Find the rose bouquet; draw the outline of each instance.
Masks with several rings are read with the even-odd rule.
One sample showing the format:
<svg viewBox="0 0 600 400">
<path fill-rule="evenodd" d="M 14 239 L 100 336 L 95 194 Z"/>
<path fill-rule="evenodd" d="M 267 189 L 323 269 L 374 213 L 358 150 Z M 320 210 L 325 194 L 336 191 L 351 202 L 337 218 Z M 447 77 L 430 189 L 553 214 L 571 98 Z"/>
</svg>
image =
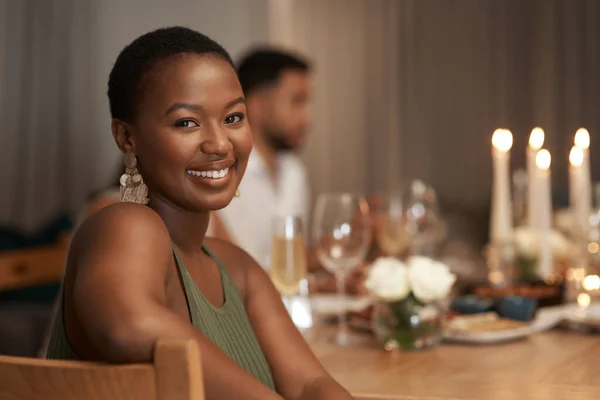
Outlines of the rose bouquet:
<svg viewBox="0 0 600 400">
<path fill-rule="evenodd" d="M 377 298 L 378 302 L 374 308 L 372 322 L 373 331 L 386 350 L 403 349 L 415 349 L 428 347 L 439 343 L 441 336 L 441 321 L 443 314 L 443 303 L 448 297 L 456 278 L 445 264 L 429 258 L 420 256 L 415 256 L 408 259 L 406 263 L 394 258 L 379 258 L 371 267 L 365 285 L 371 295 Z"/>
<path fill-rule="evenodd" d="M 537 265 L 540 252 L 540 235 L 536 230 L 525 227 L 520 227 L 515 230 L 513 234 L 513 240 L 515 247 L 517 273 L 518 279 L 525 280 L 534 280 L 539 279 Z M 549 242 L 555 265 L 559 266 L 570 262 L 574 249 L 573 243 L 562 233 L 558 230 L 554 229 L 550 231 Z M 555 267 L 555 270 L 563 269 Z"/>
</svg>

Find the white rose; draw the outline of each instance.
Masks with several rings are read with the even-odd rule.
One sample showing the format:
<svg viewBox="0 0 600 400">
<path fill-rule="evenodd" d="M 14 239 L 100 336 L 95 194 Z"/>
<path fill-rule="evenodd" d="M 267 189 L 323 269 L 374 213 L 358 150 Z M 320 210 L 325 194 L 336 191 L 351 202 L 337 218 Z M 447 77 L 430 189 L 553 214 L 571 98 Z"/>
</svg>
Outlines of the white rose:
<svg viewBox="0 0 600 400">
<path fill-rule="evenodd" d="M 427 303 L 438 300 L 442 300 L 448 296 L 452 286 L 456 280 L 455 275 L 451 273 L 447 265 L 429 258 L 420 256 L 413 256 L 407 261 L 408 267 L 408 276 L 413 293 L 417 299 L 424 303 Z"/>
<path fill-rule="evenodd" d="M 533 230 L 529 228 L 522 227 L 514 230 L 513 239 L 517 253 L 521 256 L 527 259 L 536 259 L 539 253 L 539 239 L 537 234 Z"/>
<path fill-rule="evenodd" d="M 365 285 L 371 294 L 383 301 L 389 302 L 402 300 L 407 297 L 410 292 L 410 287 L 408 279 L 406 266 L 403 262 L 391 257 L 383 257 L 376 260 L 372 265 L 369 271 Z"/>
<path fill-rule="evenodd" d="M 557 231 L 553 230 L 550 236 L 550 241 L 553 253 L 556 257 L 560 258 L 564 258 L 569 256 L 573 251 L 571 243 L 563 234 Z"/>
<path fill-rule="evenodd" d="M 537 259 L 540 251 L 540 239 L 538 231 L 526 227 L 522 227 L 515 230 L 513 236 L 515 246 L 518 254 L 526 259 L 533 260 Z M 572 251 L 572 246 L 568 239 L 563 234 L 556 230 L 552 230 L 549 237 L 551 249 L 554 256 L 560 258 L 567 257 Z"/>
<path fill-rule="evenodd" d="M 558 210 L 554 215 L 554 225 L 558 230 L 567 234 L 572 235 L 577 233 L 577 222 L 574 214 L 569 208 Z"/>
</svg>

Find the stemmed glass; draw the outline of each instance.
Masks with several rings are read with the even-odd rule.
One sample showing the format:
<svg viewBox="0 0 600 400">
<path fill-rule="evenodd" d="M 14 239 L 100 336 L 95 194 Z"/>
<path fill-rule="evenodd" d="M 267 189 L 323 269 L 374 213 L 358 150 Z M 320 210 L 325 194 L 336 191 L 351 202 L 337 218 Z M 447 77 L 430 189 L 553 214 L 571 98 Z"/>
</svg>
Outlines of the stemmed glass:
<svg viewBox="0 0 600 400">
<path fill-rule="evenodd" d="M 386 255 L 394 257 L 400 257 L 410 250 L 412 243 L 411 227 L 409 225 L 406 212 L 406 200 L 401 189 L 394 189 L 387 194 L 382 196 L 375 210 L 376 226 L 376 235 L 377 245 Z"/>
<path fill-rule="evenodd" d="M 269 274 L 273 283 L 280 293 L 287 308 L 290 303 L 290 298 L 298 293 L 300 287 L 300 283 L 306 278 L 307 272 L 307 263 L 305 247 L 306 247 L 303 233 L 302 218 L 294 216 L 275 216 L 272 222 L 272 248 L 271 252 Z"/>
<path fill-rule="evenodd" d="M 406 195 L 406 215 L 409 227 L 413 240 L 411 254 L 432 256 L 436 246 L 444 239 L 445 233 L 445 227 L 440 218 L 436 194 L 435 191 L 420 180 L 415 180 L 411 184 Z"/>
<path fill-rule="evenodd" d="M 312 228 L 314 245 L 319 260 L 325 268 L 335 276 L 340 304 L 345 304 L 345 282 L 348 275 L 363 262 L 367 254 L 371 240 L 371 224 L 368 205 L 363 197 L 347 193 L 336 194 L 328 193 L 319 196 L 316 203 Z M 353 341 L 348 330 L 345 308 L 340 307 L 339 316 L 338 332 L 334 341 L 341 345 L 351 345 Z"/>
</svg>

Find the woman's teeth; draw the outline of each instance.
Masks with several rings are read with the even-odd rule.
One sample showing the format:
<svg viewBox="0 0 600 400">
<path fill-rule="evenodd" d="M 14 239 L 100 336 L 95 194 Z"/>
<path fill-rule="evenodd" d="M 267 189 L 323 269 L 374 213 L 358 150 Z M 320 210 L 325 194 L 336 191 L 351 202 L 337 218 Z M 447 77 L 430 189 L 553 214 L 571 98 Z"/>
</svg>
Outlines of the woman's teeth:
<svg viewBox="0 0 600 400">
<path fill-rule="evenodd" d="M 216 179 L 225 177 L 229 171 L 229 167 L 224 169 L 218 170 L 202 171 L 188 170 L 186 171 L 188 175 L 190 175 L 200 177 Z"/>
</svg>

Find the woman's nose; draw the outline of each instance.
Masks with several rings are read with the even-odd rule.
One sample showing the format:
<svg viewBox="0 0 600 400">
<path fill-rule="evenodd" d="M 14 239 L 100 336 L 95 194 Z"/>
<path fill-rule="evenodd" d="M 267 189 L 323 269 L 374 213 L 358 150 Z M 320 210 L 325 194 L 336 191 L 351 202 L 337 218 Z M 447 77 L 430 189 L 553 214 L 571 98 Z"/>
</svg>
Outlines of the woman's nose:
<svg viewBox="0 0 600 400">
<path fill-rule="evenodd" d="M 201 143 L 200 148 L 203 154 L 215 154 L 220 156 L 224 156 L 232 151 L 232 145 L 227 135 L 219 129 L 212 129 L 209 136 L 208 134 Z"/>
</svg>

